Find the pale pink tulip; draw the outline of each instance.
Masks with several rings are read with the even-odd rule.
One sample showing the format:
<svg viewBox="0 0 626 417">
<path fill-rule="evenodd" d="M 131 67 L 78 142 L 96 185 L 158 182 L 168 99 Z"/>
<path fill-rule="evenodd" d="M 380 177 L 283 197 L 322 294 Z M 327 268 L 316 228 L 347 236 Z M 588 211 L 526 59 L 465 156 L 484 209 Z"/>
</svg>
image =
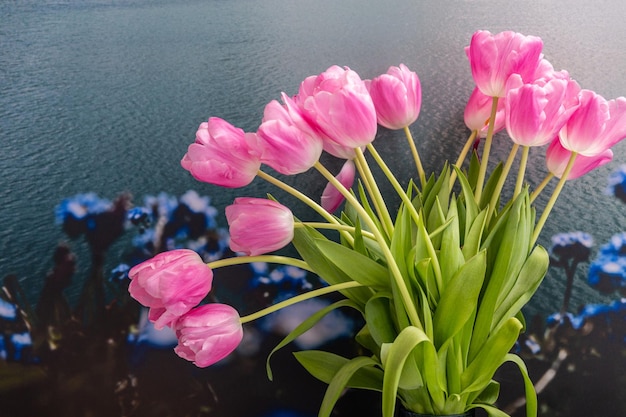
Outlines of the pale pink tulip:
<svg viewBox="0 0 626 417">
<path fill-rule="evenodd" d="M 294 221 L 292 212 L 285 206 L 272 200 L 260 198 L 239 197 L 235 199 L 234 204 L 227 206 L 225 212 L 230 232 L 230 246 L 233 251 L 242 252 L 250 256 L 254 256 L 271 252 L 284 247 L 294 238 Z"/>
<path fill-rule="evenodd" d="M 345 199 L 339 191 L 333 184 L 329 182 L 323 191 L 321 198 L 321 206 L 330 213 L 332 213 L 336 211 Z M 351 160 L 347 160 L 340 171 L 336 178 L 345 188 L 350 189 L 354 182 L 356 171 L 354 162 Z"/>
<path fill-rule="evenodd" d="M 574 165 L 567 178 L 569 180 L 577 178 L 597 168 L 606 164 L 612 160 L 613 154 L 612 150 L 608 149 L 599 154 L 592 156 L 585 156 L 579 153 L 574 161 Z M 555 138 L 546 150 L 546 164 L 550 172 L 558 178 L 562 177 L 572 153 L 572 152 L 564 148 L 561 144 L 558 138 Z"/>
<path fill-rule="evenodd" d="M 420 112 L 421 102 L 421 85 L 417 74 L 409 70 L 403 63 L 399 67 L 391 66 L 386 73 L 366 82 L 368 89 L 376 110 L 377 120 L 380 125 L 392 130 L 401 129 L 410 125 L 416 121 Z"/>
<path fill-rule="evenodd" d="M 467 127 L 472 131 L 478 131 L 478 137 L 485 138 L 487 135 L 489 119 L 491 115 L 492 104 L 493 98 L 482 93 L 478 87 L 474 87 L 464 111 L 464 120 Z M 505 125 L 505 105 L 504 100 L 499 100 L 497 105 L 496 116 L 494 126 L 494 133 L 501 131 Z"/>
<path fill-rule="evenodd" d="M 344 69 L 333 65 L 320 75 L 308 77 L 302 82 L 298 94 L 293 98 L 311 131 L 322 139 L 324 143 L 324 150 L 340 158 L 351 159 L 355 157 L 354 149 L 363 147 L 372 142 L 376 136 L 377 126 L 376 112 L 371 98 L 364 83 L 357 73 L 348 68 Z"/>
<path fill-rule="evenodd" d="M 298 113 L 293 111 L 293 105 L 290 105 L 291 99 L 283 95 L 283 100 L 287 103 L 283 106 L 278 101 L 274 100 L 267 104 L 264 111 L 264 118 L 256 134 L 262 151 L 261 162 L 286 175 L 292 175 L 304 172 L 311 168 L 319 159 L 322 152 L 322 141 L 318 136 L 311 134 L 306 130 L 301 129 L 297 123 L 300 117 Z"/>
<path fill-rule="evenodd" d="M 176 321 L 173 328 L 178 339 L 178 344 L 173 351 L 182 358 L 191 361 L 198 367 L 207 367 L 223 359 L 236 349 L 243 337 L 243 331 L 238 312 L 229 305 L 213 303 L 203 305 L 193 309 Z"/>
<path fill-rule="evenodd" d="M 465 48 L 470 63 L 472 75 L 476 84 L 485 95 L 493 97 L 505 97 L 506 82 L 513 73 L 519 74 L 524 82 L 532 82 L 541 56 L 543 43 L 540 38 L 533 36 L 526 36 L 511 31 L 507 31 L 492 35 L 489 31 L 479 30 L 473 34 L 469 46 Z"/>
<path fill-rule="evenodd" d="M 150 259 L 134 267 L 129 271 L 130 283 L 128 289 L 132 297 L 145 306 L 150 308 L 149 313 L 149 319 L 154 322 L 155 328 L 160 329 L 168 325 L 197 305 L 207 296 L 212 286 L 213 273 L 196 252 L 185 248 L 161 253 Z"/>
<path fill-rule="evenodd" d="M 188 147 L 188 150 L 181 161 L 182 167 L 187 170 L 198 180 L 221 186 L 233 188 L 246 186 L 251 183 L 260 168 L 260 151 L 258 147 L 256 133 L 246 133 L 241 129 L 235 127 L 222 119 L 212 116 L 208 121 L 201 124 L 196 134 L 196 141 Z"/>
<path fill-rule="evenodd" d="M 523 146 L 542 146 L 551 142 L 576 108 L 576 106 L 567 103 L 568 81 L 563 79 L 538 80 L 533 83 L 524 83 L 518 74 L 512 74 L 507 84 L 507 93 L 505 103 L 505 122 L 507 131 L 513 142 Z"/>
<path fill-rule="evenodd" d="M 571 151 L 587 156 L 592 156 L 600 154 L 626 137 L 626 98 L 622 97 L 608 101 L 601 96 L 592 91 L 583 89 L 580 93 L 580 105 L 571 116 L 559 134 L 562 146 Z"/>
</svg>

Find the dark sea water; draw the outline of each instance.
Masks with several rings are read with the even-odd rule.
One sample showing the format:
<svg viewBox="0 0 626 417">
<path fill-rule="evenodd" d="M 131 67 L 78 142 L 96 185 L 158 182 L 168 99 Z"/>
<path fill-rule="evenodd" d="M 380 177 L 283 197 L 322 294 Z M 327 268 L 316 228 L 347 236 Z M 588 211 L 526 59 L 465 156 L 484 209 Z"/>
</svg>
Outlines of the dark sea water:
<svg viewBox="0 0 626 417">
<path fill-rule="evenodd" d="M 275 190 L 258 180 L 246 189 L 229 191 L 193 180 L 178 164 L 200 123 L 210 116 L 219 116 L 248 131 L 257 130 L 265 104 L 283 91 L 294 95 L 304 77 L 319 73 L 334 64 L 349 66 L 367 79 L 403 62 L 420 75 L 424 96 L 420 118 L 412 128 L 427 170 L 439 170 L 445 158 L 455 158 L 467 135 L 462 119 L 463 108 L 473 86 L 464 49 L 475 29 L 513 30 L 542 37 L 545 43 L 544 53 L 557 69 L 567 69 L 580 84 L 609 98 L 626 95 L 626 3 L 621 0 L 512 1 L 324 0 L 112 0 L 58 1 L 0 1 L 0 277 L 15 273 L 33 299 L 39 292 L 57 242 L 66 238 L 54 220 L 54 207 L 66 196 L 92 191 L 109 200 L 127 190 L 141 203 L 144 196 L 162 191 L 179 196 L 190 188 L 210 197 L 220 211 L 236 195 L 261 195 Z M 542 237 L 545 246 L 553 233 L 580 230 L 592 233 L 598 247 L 613 234 L 626 228 L 626 206 L 604 192 L 608 174 L 626 160 L 626 146 L 619 144 L 613 163 L 567 186 Z M 412 165 L 400 136 L 384 131 L 376 145 L 404 182 L 412 175 Z M 563 277 L 549 275 L 531 307 L 551 312 L 557 310 L 563 293 Z M 604 300 L 585 283 L 584 269 L 579 275 L 571 306 Z M 314 174 L 286 179 L 315 197 L 325 185 Z M 540 150 L 530 154 L 529 181 L 536 185 L 546 174 Z M 79 273 L 89 267 L 84 242 L 74 241 L 71 248 L 79 255 Z M 108 261 L 114 265 L 126 242 L 121 240 L 108 254 Z M 510 149 L 505 138 L 495 145 L 495 156 L 505 157 Z"/>
</svg>

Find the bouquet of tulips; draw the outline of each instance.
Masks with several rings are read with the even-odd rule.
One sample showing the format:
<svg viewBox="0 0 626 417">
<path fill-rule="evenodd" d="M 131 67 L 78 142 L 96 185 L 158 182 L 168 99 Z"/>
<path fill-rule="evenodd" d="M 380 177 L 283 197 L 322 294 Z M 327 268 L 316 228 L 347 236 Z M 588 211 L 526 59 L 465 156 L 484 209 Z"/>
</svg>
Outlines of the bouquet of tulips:
<svg viewBox="0 0 626 417">
<path fill-rule="evenodd" d="M 498 368 L 508 360 L 518 365 L 526 388 L 527 416 L 536 416 L 537 399 L 524 362 L 510 351 L 525 325 L 521 310 L 540 285 L 549 265 L 549 255 L 536 241 L 564 184 L 613 159 L 610 147 L 626 136 L 626 97 L 608 101 L 592 91 L 583 89 L 564 71 L 556 71 L 542 55 L 542 39 L 511 32 L 476 31 L 466 51 L 476 86 L 465 108 L 465 123 L 472 132 L 453 166 L 446 163 L 438 173 L 426 175 L 409 128 L 417 119 L 421 105 L 421 87 L 417 74 L 402 64 L 371 80 L 362 80 L 354 70 L 333 66 L 321 74 L 304 79 L 295 97 L 282 94 L 282 103 L 273 100 L 265 108 L 263 119 L 256 133 L 247 133 L 216 117 L 201 125 L 181 164 L 198 180 L 226 187 L 244 187 L 258 176 L 301 200 L 312 209 L 316 221 L 304 222 L 274 198 L 237 198 L 226 210 L 232 249 L 241 256 L 206 263 L 193 251 L 181 249 L 162 253 L 130 270 L 130 294 L 149 309 L 149 317 L 158 329 L 169 325 L 179 338 L 175 353 L 203 368 L 224 358 L 238 346 L 243 334 L 242 324 L 303 300 L 337 291 L 345 297 L 310 316 L 281 342 L 272 353 L 291 342 L 336 308 L 354 309 L 362 315 L 364 324 L 355 338 L 367 354 L 351 358 L 316 350 L 296 352 L 295 357 L 313 376 L 329 384 L 318 415 L 328 417 L 346 387 L 382 392 L 382 416 L 393 417 L 397 403 L 412 412 L 436 415 L 458 414 L 481 407 L 491 416 L 507 415 L 496 407 L 500 384 L 493 379 Z M 328 285 L 299 295 L 242 318 L 230 305 L 202 302 L 211 289 L 214 268 L 256 261 L 293 265 L 319 275 Z M 415 163 L 416 179 L 402 186 L 373 145 L 378 126 L 405 132 Z M 296 175 L 314 168 L 329 182 L 320 200 L 315 200 L 261 169 L 263 164 L 284 175 Z M 546 146 L 547 178 L 532 191 L 524 180 L 530 147 Z M 490 164 L 489 154 L 495 132 L 505 129 L 513 142 L 507 161 Z M 346 161 L 336 176 L 320 163 L 322 151 Z M 388 207 L 378 183 L 382 179 L 401 198 L 399 207 Z M 545 206 L 537 213 L 534 201 L 554 177 L 559 178 Z M 270 254 L 292 243 L 300 258 Z M 518 155 L 517 175 L 511 175 L 511 195 L 505 199 L 503 189 Z M 376 179 L 369 167 L 373 164 L 385 174 Z M 269 357 L 267 374 L 272 377 Z"/>
</svg>

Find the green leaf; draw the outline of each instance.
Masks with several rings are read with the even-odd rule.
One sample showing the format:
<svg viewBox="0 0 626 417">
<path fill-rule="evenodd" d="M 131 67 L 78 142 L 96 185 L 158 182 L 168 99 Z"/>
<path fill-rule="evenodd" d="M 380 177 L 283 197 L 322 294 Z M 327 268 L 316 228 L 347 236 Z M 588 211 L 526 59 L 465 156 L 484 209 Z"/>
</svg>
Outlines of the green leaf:
<svg viewBox="0 0 626 417">
<path fill-rule="evenodd" d="M 268 355 L 266 362 L 266 370 L 269 380 L 273 380 L 273 374 L 271 370 L 270 361 L 273 354 L 313 327 L 320 320 L 328 313 L 338 308 L 345 307 L 351 307 L 360 310 L 356 304 L 353 301 L 344 299 L 334 303 L 321 309 L 310 316 L 289 333 Z"/>
<path fill-rule="evenodd" d="M 384 294 L 380 293 L 371 298 L 367 303 L 365 307 L 365 318 L 370 334 L 378 346 L 384 343 L 390 343 L 396 338 L 397 334 L 393 320 L 391 316 L 392 308 L 390 300 L 392 295 L 388 293 Z"/>
<path fill-rule="evenodd" d="M 526 402 L 526 417 L 536 417 L 538 408 L 537 399 L 537 395 L 533 383 L 530 378 L 528 372 L 527 368 L 523 360 L 518 356 L 513 354 L 509 354 L 506 356 L 506 360 L 515 363 L 518 367 L 522 375 L 524 381 Z"/>
<path fill-rule="evenodd" d="M 464 241 L 464 245 L 462 249 L 462 252 L 465 258 L 468 259 L 476 255 L 480 249 L 482 242 L 482 238 L 486 223 L 486 218 L 489 210 L 482 210 L 473 220 L 471 224 L 467 226 L 467 232 Z"/>
<path fill-rule="evenodd" d="M 460 204 L 462 204 L 464 208 L 465 216 L 463 223 L 465 224 L 465 236 L 469 235 L 469 227 L 473 224 L 475 219 L 479 212 L 479 208 L 474 199 L 474 195 L 472 187 L 463 173 L 459 168 L 455 167 L 455 172 L 456 170 L 458 180 L 461 185 L 462 193 L 459 199 Z"/>
<path fill-rule="evenodd" d="M 446 222 L 446 226 L 442 233 L 442 236 L 439 256 L 443 284 L 446 285 L 463 264 L 465 260 L 461 247 L 460 233 L 459 228 L 459 222 L 456 198 L 453 196 L 449 206 L 448 215 Z"/>
<path fill-rule="evenodd" d="M 486 267 L 486 251 L 481 251 L 465 263 L 459 270 L 448 284 L 439 301 L 433 320 L 434 323 L 435 347 L 439 348 L 459 331 L 460 331 L 476 309 L 478 303 L 478 299 L 485 275 Z"/>
</svg>

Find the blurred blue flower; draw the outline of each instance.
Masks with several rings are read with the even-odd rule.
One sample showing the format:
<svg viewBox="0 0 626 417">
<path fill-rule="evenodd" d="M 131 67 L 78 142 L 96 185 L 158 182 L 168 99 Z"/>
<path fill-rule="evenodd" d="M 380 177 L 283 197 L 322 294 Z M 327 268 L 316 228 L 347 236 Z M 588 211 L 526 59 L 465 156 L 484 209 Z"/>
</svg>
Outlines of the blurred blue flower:
<svg viewBox="0 0 626 417">
<path fill-rule="evenodd" d="M 549 251 L 552 256 L 558 257 L 561 262 L 571 259 L 578 262 L 587 261 L 591 252 L 590 250 L 594 243 L 593 238 L 590 234 L 579 231 L 574 232 L 561 233 L 551 236 L 552 244 Z"/>
<path fill-rule="evenodd" d="M 124 281 L 129 278 L 128 277 L 128 273 L 130 269 L 130 265 L 123 263 L 119 264 L 119 265 L 112 269 L 109 278 L 110 281 L 115 282 L 120 282 Z"/>
<path fill-rule="evenodd" d="M 613 243 L 603 246 L 598 256 L 590 265 L 588 273 L 588 283 L 602 293 L 610 294 L 616 291 L 626 290 L 626 257 L 622 253 L 623 249 L 622 242 L 616 242 L 612 239 Z"/>
<path fill-rule="evenodd" d="M 612 236 L 607 244 L 601 246 L 600 250 L 601 254 L 621 256 L 626 256 L 626 232 L 622 232 Z"/>
<path fill-rule="evenodd" d="M 546 321 L 549 326 L 562 325 L 567 319 L 574 329 L 580 329 L 584 323 L 584 317 L 578 316 L 568 312 L 564 314 L 559 313 L 555 313 L 549 316 Z"/>
<path fill-rule="evenodd" d="M 0 299 L 0 318 L 11 321 L 15 320 L 17 316 L 17 307 L 12 303 L 1 298 Z"/>
<path fill-rule="evenodd" d="M 621 165 L 618 169 L 611 173 L 608 178 L 608 185 L 606 191 L 607 195 L 612 195 L 618 198 L 626 203 L 626 165 Z"/>
<path fill-rule="evenodd" d="M 79 194 L 62 200 L 60 204 L 55 207 L 55 216 L 57 224 L 62 224 L 70 217 L 78 220 L 83 219 L 89 215 L 101 213 L 110 210 L 113 204 L 108 200 L 100 198 L 96 193 L 90 192 L 89 193 Z"/>
</svg>

